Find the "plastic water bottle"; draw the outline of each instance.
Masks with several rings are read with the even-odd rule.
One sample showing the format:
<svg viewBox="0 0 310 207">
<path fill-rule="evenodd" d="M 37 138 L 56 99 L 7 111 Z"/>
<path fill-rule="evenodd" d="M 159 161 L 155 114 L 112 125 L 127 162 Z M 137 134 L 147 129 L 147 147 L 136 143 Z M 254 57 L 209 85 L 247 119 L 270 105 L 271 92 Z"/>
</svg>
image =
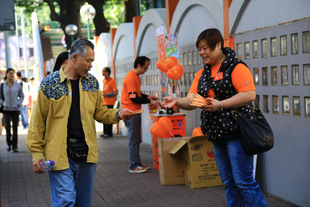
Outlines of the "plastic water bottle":
<svg viewBox="0 0 310 207">
<path fill-rule="evenodd" d="M 49 160 L 47 160 L 42 162 L 41 161 L 40 165 L 42 169 L 46 171 L 50 169 L 55 165 L 55 161 Z"/>
</svg>

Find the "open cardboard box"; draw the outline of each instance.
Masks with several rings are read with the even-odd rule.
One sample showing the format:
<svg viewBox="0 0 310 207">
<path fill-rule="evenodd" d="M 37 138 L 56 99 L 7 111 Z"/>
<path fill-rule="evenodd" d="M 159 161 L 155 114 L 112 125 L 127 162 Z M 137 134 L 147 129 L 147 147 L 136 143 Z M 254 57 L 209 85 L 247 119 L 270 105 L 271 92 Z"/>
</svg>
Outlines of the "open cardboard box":
<svg viewBox="0 0 310 207">
<path fill-rule="evenodd" d="M 179 174 L 181 166 L 183 163 L 184 171 L 184 178 L 185 184 L 193 188 L 197 188 L 215 186 L 223 185 L 221 181 L 214 155 L 212 143 L 208 141 L 208 136 L 196 136 L 198 137 L 182 138 L 178 141 L 172 141 L 171 145 L 174 145 L 169 152 L 171 155 L 175 156 L 173 159 L 165 154 L 166 157 L 162 156 L 162 166 L 160 170 L 167 168 L 171 168 L 170 171 L 175 170 L 176 174 Z M 168 177 L 165 177 L 160 180 L 168 179 Z M 165 150 L 165 142 L 161 142 L 164 143 L 163 148 Z M 178 159 L 182 158 L 182 164 Z M 165 174 L 165 171 L 162 172 Z"/>
<path fill-rule="evenodd" d="M 172 185 L 185 184 L 184 171 L 184 166 L 182 156 L 178 155 L 173 155 L 168 152 L 183 138 L 181 137 L 177 137 L 175 138 L 158 138 L 158 148 L 159 166 L 160 182 L 164 185 Z"/>
</svg>

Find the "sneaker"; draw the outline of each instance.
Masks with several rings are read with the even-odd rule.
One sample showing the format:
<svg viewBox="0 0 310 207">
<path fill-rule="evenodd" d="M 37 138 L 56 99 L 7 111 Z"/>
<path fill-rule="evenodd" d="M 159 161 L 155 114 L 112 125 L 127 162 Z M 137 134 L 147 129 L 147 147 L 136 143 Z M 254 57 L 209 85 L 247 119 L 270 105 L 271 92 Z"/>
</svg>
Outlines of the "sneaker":
<svg viewBox="0 0 310 207">
<path fill-rule="evenodd" d="M 112 138 L 113 137 L 112 133 L 111 135 L 107 134 L 105 134 L 104 133 L 103 138 Z"/>
<path fill-rule="evenodd" d="M 143 169 L 147 170 L 150 169 L 150 166 L 146 165 L 142 165 Z"/>
<path fill-rule="evenodd" d="M 10 151 L 11 149 L 10 145 L 9 147 L 8 145 L 6 148 L 7 151 Z"/>
<path fill-rule="evenodd" d="M 143 173 L 147 171 L 147 170 L 140 166 L 138 166 L 138 167 L 132 170 L 130 168 L 129 171 L 131 173 Z"/>
<path fill-rule="evenodd" d="M 17 148 L 12 151 L 15 153 L 19 152 Z"/>
</svg>

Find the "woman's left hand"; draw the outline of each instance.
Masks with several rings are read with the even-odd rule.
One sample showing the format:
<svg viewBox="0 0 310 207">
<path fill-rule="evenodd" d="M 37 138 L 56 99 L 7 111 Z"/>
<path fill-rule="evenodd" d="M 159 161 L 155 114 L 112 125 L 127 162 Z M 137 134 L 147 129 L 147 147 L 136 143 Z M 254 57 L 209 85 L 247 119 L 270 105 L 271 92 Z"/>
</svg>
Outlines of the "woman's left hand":
<svg viewBox="0 0 310 207">
<path fill-rule="evenodd" d="M 221 102 L 215 99 L 210 98 L 206 98 L 206 100 L 211 104 L 207 105 L 206 105 L 202 107 L 201 108 L 206 111 L 211 112 L 217 111 L 221 109 L 222 108 L 221 103 Z"/>
</svg>

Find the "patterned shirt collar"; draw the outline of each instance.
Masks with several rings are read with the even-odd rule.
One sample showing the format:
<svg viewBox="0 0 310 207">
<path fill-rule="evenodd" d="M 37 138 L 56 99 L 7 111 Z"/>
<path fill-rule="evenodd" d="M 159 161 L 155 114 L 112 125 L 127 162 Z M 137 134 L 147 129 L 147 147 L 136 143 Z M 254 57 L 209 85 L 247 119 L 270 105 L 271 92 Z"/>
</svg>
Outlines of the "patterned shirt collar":
<svg viewBox="0 0 310 207">
<path fill-rule="evenodd" d="M 63 66 L 62 65 L 59 71 L 60 77 L 60 82 L 64 82 L 67 78 L 66 74 L 64 72 L 63 67 L 65 66 L 67 65 L 63 65 Z M 87 74 L 85 77 L 81 77 L 84 78 L 88 79 L 89 78 Z"/>
</svg>

